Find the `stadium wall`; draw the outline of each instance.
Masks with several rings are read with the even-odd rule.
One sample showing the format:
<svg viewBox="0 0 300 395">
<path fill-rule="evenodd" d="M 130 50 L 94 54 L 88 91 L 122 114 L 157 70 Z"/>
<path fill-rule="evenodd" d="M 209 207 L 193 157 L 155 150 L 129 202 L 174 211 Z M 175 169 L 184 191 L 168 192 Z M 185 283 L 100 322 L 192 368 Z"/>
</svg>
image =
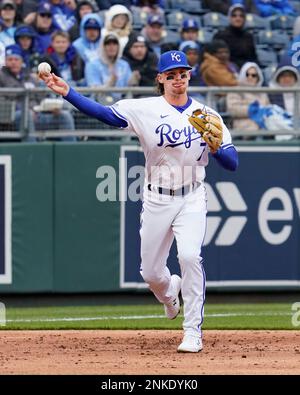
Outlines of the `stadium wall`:
<svg viewBox="0 0 300 395">
<path fill-rule="evenodd" d="M 112 141 L 95 142 L 23 144 L 0 144 L 0 293 L 28 293 L 51 292 L 58 293 L 111 292 L 123 290 L 145 288 L 139 273 L 139 214 L 141 201 L 133 202 L 126 196 L 128 188 L 133 188 L 139 193 L 142 179 L 143 155 L 136 143 L 124 144 Z M 235 173 L 226 172 L 212 161 L 207 171 L 208 213 L 209 229 L 206 236 L 204 252 L 205 264 L 209 287 L 216 289 L 242 289 L 254 287 L 264 289 L 300 288 L 300 245 L 299 241 L 300 203 L 300 144 L 262 145 L 238 144 L 240 160 L 239 171 Z M 175 248 L 173 248 L 168 261 L 172 271 L 178 271 Z"/>
</svg>

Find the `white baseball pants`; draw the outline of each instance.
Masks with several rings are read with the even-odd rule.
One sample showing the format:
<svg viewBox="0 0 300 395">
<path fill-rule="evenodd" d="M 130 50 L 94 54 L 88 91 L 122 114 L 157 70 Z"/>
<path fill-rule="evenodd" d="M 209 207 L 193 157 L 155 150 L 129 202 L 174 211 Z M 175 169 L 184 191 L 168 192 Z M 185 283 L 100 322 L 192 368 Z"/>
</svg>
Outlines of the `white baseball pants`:
<svg viewBox="0 0 300 395">
<path fill-rule="evenodd" d="M 173 300 L 175 296 L 170 282 L 171 276 L 170 272 L 166 265 L 170 249 L 175 235 L 182 280 L 181 292 L 184 305 L 184 317 L 183 328 L 186 333 L 201 335 L 201 326 L 203 321 L 205 292 L 205 274 L 202 264 L 201 251 L 206 229 L 207 200 L 204 184 L 202 183 L 197 189 L 183 196 L 168 196 L 144 189 L 144 200 L 141 215 L 141 227 L 140 231 L 141 241 L 141 275 L 158 300 L 162 303 L 167 303 Z"/>
</svg>

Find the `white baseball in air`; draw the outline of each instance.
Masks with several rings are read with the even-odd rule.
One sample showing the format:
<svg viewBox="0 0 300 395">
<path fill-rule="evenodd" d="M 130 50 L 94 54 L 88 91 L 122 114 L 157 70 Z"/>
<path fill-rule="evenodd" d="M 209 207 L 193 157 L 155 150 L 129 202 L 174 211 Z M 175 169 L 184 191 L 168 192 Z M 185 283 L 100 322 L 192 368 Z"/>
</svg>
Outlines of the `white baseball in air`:
<svg viewBox="0 0 300 395">
<path fill-rule="evenodd" d="M 50 64 L 46 63 L 48 62 L 43 62 L 38 65 L 38 72 L 41 74 L 50 74 L 51 72 L 51 68 Z"/>
</svg>

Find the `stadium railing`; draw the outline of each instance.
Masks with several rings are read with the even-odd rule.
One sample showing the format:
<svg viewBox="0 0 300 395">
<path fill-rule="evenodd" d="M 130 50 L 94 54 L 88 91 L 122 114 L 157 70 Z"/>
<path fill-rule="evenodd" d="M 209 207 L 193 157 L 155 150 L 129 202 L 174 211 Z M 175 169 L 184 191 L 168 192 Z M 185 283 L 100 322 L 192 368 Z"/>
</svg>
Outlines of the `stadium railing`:
<svg viewBox="0 0 300 395">
<path fill-rule="evenodd" d="M 267 137 L 281 135 L 288 136 L 292 139 L 300 139 L 300 88 L 239 87 L 189 87 L 189 94 L 205 96 L 204 104 L 217 110 L 223 117 L 231 132 L 233 139 L 241 139 L 250 137 Z M 220 99 L 230 92 L 243 93 L 247 92 L 272 94 L 277 93 L 292 93 L 294 97 L 293 130 L 271 130 L 262 129 L 254 131 L 234 130 L 231 126 L 233 118 L 224 105 Z M 32 103 L 39 103 L 47 97 L 60 98 L 46 88 L 23 89 L 17 88 L 0 88 L 0 141 L 25 141 L 29 133 L 30 116 L 37 117 L 37 113 L 32 108 L 36 108 Z M 72 114 L 75 124 L 75 129 L 61 129 L 58 117 L 58 124 L 55 124 L 55 115 L 51 121 L 42 125 L 43 130 L 36 128 L 32 135 L 40 141 L 55 138 L 60 138 L 68 136 L 77 136 L 79 140 L 85 140 L 89 138 L 113 138 L 129 140 L 137 137 L 132 133 L 124 132 L 83 114 L 65 100 L 63 109 Z M 123 98 L 136 98 L 157 95 L 155 87 L 103 88 L 89 88 L 77 87 L 77 91 L 86 96 L 94 99 L 105 105 L 112 105 L 117 99 L 113 95 L 118 95 Z M 18 130 L 15 117 L 19 111 Z"/>
</svg>

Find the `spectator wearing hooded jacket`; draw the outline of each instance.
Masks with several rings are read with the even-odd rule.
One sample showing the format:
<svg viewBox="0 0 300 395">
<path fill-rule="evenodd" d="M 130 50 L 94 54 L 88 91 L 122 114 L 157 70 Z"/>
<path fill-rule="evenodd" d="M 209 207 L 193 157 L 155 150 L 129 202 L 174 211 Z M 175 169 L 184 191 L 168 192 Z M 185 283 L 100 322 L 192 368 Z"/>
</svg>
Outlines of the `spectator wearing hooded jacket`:
<svg viewBox="0 0 300 395">
<path fill-rule="evenodd" d="M 272 77 L 269 86 L 273 88 L 283 88 L 300 87 L 300 77 L 297 69 L 290 65 L 279 65 L 279 66 Z M 269 95 L 270 102 L 279 106 L 287 111 L 292 114 L 294 114 L 294 110 L 295 98 L 294 94 L 292 93 L 275 93 Z M 299 114 L 300 112 L 300 104 L 299 106 Z"/>
<path fill-rule="evenodd" d="M 156 55 L 151 51 L 149 49 L 143 36 L 139 34 L 135 34 L 135 35 L 131 37 L 125 47 L 123 54 L 123 58 L 128 62 L 133 74 L 131 81 L 133 85 L 142 86 L 154 86 L 154 81 L 156 77 L 157 73 L 157 65 L 158 59 Z"/>
<path fill-rule="evenodd" d="M 84 85 L 84 64 L 82 60 L 71 43 L 70 38 L 68 32 L 59 31 L 55 31 L 51 37 L 51 45 L 48 49 L 46 56 L 40 58 L 40 62 L 46 62 L 50 64 L 53 72 L 73 86 L 80 85 L 80 86 Z"/>
<path fill-rule="evenodd" d="M 255 43 L 253 35 L 244 28 L 246 20 L 246 14 L 244 6 L 241 4 L 235 4 L 230 7 L 228 14 L 229 22 L 229 26 L 214 35 L 213 39 L 217 39 L 224 40 L 228 44 L 230 51 L 231 57 L 231 61 L 236 64 L 239 68 L 245 63 L 249 61 L 253 62 L 258 63 L 257 58 Z"/>
<path fill-rule="evenodd" d="M 227 110 L 233 118 L 233 128 L 242 131 L 247 131 L 254 132 L 259 129 L 258 124 L 249 118 L 248 113 L 249 105 L 256 101 L 262 106 L 266 106 L 269 105 L 269 99 L 267 93 L 237 92 L 230 92 L 226 98 Z M 263 85 L 264 81 L 263 73 L 258 65 L 252 62 L 247 62 L 242 67 L 239 73 L 238 81 L 240 87 L 259 87 Z"/>
<path fill-rule="evenodd" d="M 80 37 L 73 42 L 73 45 L 81 58 L 86 63 L 93 60 L 98 58 L 98 50 L 101 37 L 102 33 L 102 26 L 103 26 L 101 17 L 95 13 L 87 14 L 82 18 L 80 25 Z"/>
<path fill-rule="evenodd" d="M 80 33 L 80 24 L 83 17 L 87 14 L 92 13 L 96 13 L 98 12 L 98 8 L 93 0 L 81 0 L 77 2 L 77 7 L 75 11 L 76 22 L 71 28 L 69 31 L 71 41 L 73 42 L 74 41 L 79 37 Z"/>
<path fill-rule="evenodd" d="M 132 72 L 127 61 L 120 59 L 121 52 L 120 51 L 120 45 L 118 36 L 114 33 L 108 33 L 101 41 L 98 53 L 98 59 L 92 61 L 86 64 L 85 71 L 85 78 L 88 86 L 95 87 L 103 86 L 108 87 L 125 87 L 129 85 Z M 115 100 L 120 99 L 122 95 L 119 93 L 115 93 L 111 95 Z"/>
<path fill-rule="evenodd" d="M 36 38 L 37 34 L 31 25 L 22 24 L 17 27 L 14 35 L 15 41 L 21 48 L 25 67 L 33 72 L 37 72 L 37 67 L 40 61 L 41 54 L 38 50 L 36 43 Z"/>
<path fill-rule="evenodd" d="M 133 30 L 132 24 L 133 20 L 132 14 L 129 9 L 122 5 L 114 5 L 108 9 L 105 15 L 105 25 L 102 33 L 104 36 L 109 33 L 113 32 L 118 36 L 120 45 L 120 49 L 121 55 L 128 41 L 129 37 Z"/>
<path fill-rule="evenodd" d="M 288 0 L 254 0 L 257 10 L 259 15 L 263 17 L 268 17 L 274 15 L 290 15 L 295 16 L 296 12 L 291 5 Z"/>
<path fill-rule="evenodd" d="M 3 43 L 5 47 L 9 45 L 15 44 L 14 35 L 16 27 L 16 6 L 13 0 L 3 0 L 0 4 L 0 17 L 2 30 L 0 34 L 0 42 L 2 42 Z"/>
</svg>

